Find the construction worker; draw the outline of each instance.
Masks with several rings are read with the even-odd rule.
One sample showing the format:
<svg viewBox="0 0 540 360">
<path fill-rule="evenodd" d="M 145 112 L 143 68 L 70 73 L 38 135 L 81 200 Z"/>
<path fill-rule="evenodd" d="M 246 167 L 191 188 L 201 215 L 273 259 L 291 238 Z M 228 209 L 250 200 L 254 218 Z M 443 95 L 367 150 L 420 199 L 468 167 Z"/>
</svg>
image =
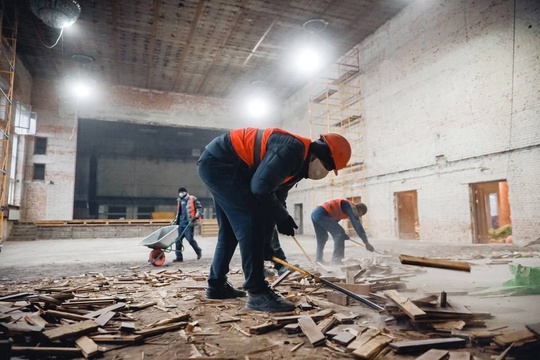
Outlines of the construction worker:
<svg viewBox="0 0 540 360">
<path fill-rule="evenodd" d="M 218 137 L 208 144 L 198 162 L 198 174 L 213 195 L 219 228 L 215 252 L 208 279 L 207 298 L 214 299 L 236 298 L 246 296 L 246 292 L 236 289 L 227 282 L 230 261 L 239 243 L 245 281 L 243 285 L 249 296 L 246 305 L 246 309 L 273 312 L 292 311 L 295 305 L 272 291 L 264 277 L 265 242 L 270 241 L 275 225 L 281 234 L 293 236 L 298 227 L 286 209 L 285 202 L 289 189 L 303 178 L 322 179 L 332 170 L 336 172 L 345 167 L 351 156 L 351 148 L 349 142 L 339 134 L 322 134 L 319 139 L 314 141 L 278 128 L 258 129 L 254 128 L 243 128 L 230 131 Z"/>
<path fill-rule="evenodd" d="M 194 227 L 202 217 L 203 208 L 198 198 L 188 193 L 186 187 L 181 187 L 178 189 L 177 210 L 173 224 L 178 225 L 178 236 L 175 242 L 176 248 L 176 257 L 173 262 L 183 262 L 183 238 L 186 238 L 189 243 L 192 247 L 196 254 L 199 260 L 202 256 L 202 251 L 198 244 L 194 238 Z"/>
<path fill-rule="evenodd" d="M 350 239 L 343 228 L 338 221 L 349 218 L 357 234 L 362 240 L 367 250 L 373 253 L 374 249 L 369 242 L 364 229 L 361 223 L 360 218 L 367 213 L 367 206 L 362 203 L 354 203 L 346 199 L 339 198 L 337 199 L 329 200 L 318 206 L 313 211 L 311 216 L 317 240 L 316 261 L 323 262 L 323 254 L 325 245 L 328 239 L 328 232 L 332 235 L 334 242 L 334 249 L 332 258 L 332 262 L 337 264 L 341 263 L 344 257 L 344 241 Z"/>
</svg>

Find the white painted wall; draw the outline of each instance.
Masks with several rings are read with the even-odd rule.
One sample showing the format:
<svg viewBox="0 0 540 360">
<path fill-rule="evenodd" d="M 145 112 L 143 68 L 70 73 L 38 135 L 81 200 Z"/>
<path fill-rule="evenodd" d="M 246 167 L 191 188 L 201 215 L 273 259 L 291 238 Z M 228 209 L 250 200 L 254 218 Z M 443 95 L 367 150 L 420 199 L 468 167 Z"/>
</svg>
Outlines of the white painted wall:
<svg viewBox="0 0 540 360">
<path fill-rule="evenodd" d="M 450 1 L 415 1 L 359 45 L 360 54 L 361 88 L 366 145 L 367 195 L 369 234 L 374 239 L 394 239 L 396 235 L 394 192 L 417 189 L 422 241 L 453 242 L 472 243 L 471 212 L 469 183 L 507 179 L 508 183 L 515 243 L 523 245 L 538 238 L 540 225 L 540 125 L 540 8 L 537 1 L 529 0 L 504 1 L 472 0 Z M 291 98 L 285 109 L 284 119 L 297 118 L 299 96 Z M 306 195 L 301 192 L 290 194 L 289 203 L 301 201 Z M 308 124 L 307 116 L 301 120 L 304 127 Z M 312 210 L 305 206 L 306 218 Z M 304 230 L 312 233 L 312 227 L 306 226 Z M 443 160 L 437 163 L 436 156 L 441 156 Z M 290 123 L 286 120 L 283 127 L 288 128 Z"/>
</svg>

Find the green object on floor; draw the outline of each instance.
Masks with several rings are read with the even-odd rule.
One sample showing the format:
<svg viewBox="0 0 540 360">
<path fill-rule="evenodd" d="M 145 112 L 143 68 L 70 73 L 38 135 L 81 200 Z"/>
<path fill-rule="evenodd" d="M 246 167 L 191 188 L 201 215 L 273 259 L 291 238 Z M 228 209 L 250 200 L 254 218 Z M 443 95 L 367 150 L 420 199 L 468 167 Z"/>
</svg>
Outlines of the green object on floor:
<svg viewBox="0 0 540 360">
<path fill-rule="evenodd" d="M 507 287 L 516 286 L 521 286 L 525 287 L 524 292 L 520 292 L 523 294 L 540 294 L 540 267 L 533 267 L 523 266 L 519 264 L 510 264 L 509 267 L 510 271 L 514 277 L 513 279 L 504 282 L 503 286 Z"/>
</svg>

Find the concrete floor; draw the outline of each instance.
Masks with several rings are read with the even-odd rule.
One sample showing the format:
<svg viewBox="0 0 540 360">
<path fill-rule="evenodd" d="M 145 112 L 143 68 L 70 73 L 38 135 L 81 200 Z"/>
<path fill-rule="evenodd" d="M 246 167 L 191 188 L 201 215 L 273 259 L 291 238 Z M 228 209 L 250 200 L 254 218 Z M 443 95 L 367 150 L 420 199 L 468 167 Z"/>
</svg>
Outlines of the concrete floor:
<svg viewBox="0 0 540 360">
<path fill-rule="evenodd" d="M 375 248 L 387 254 L 369 253 L 361 247 L 350 242 L 346 246 L 346 257 L 360 261 L 388 265 L 397 270 L 401 266 L 397 254 L 405 254 L 419 256 L 440 257 L 471 262 L 472 268 L 470 273 L 458 271 L 420 267 L 408 267 L 418 272 L 415 276 L 402 278 L 409 290 L 398 290 L 414 299 L 430 293 L 448 292 L 448 298 L 468 307 L 472 311 L 490 313 L 495 317 L 487 321 L 488 328 L 503 326 L 522 330 L 524 325 L 540 321 L 540 295 L 516 296 L 474 296 L 469 294 L 486 289 L 501 286 L 504 281 L 512 279 L 508 264 L 493 264 L 491 259 L 507 259 L 513 264 L 540 267 L 540 249 L 538 245 L 522 248 L 507 244 L 471 245 L 458 245 L 405 241 L 372 241 Z M 150 271 L 155 268 L 147 263 L 150 249 L 139 244 L 141 238 L 116 238 L 109 239 L 43 240 L 24 242 L 5 242 L 0 257 L 0 283 L 21 282 L 45 278 L 57 278 L 82 275 L 92 272 L 114 275 L 122 273 L 134 266 L 148 267 Z M 215 237 L 198 237 L 197 240 L 203 250 L 203 258 L 197 262 L 194 252 L 187 242 L 183 263 L 173 263 L 174 253 L 167 253 L 165 267 L 208 272 L 216 241 Z M 312 272 L 311 264 L 291 238 L 281 236 L 281 242 L 289 261 Z M 315 244 L 314 237 L 298 235 L 297 240 L 314 260 Z M 333 243 L 330 239 L 325 252 L 326 258 L 330 259 Z M 241 266 L 238 251 L 233 259 L 232 266 Z M 326 267 L 333 271 L 332 275 L 341 274 L 339 267 Z"/>
</svg>

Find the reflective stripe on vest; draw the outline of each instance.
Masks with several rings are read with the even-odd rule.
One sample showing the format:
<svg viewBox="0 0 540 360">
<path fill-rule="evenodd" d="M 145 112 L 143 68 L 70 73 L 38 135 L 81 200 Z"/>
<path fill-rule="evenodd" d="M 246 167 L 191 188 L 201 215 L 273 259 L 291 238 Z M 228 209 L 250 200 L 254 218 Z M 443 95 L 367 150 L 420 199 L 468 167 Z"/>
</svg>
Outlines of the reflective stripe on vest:
<svg viewBox="0 0 540 360">
<path fill-rule="evenodd" d="M 233 147 L 240 158 L 252 168 L 265 157 L 268 139 L 271 134 L 275 132 L 280 132 L 292 136 L 301 141 L 304 145 L 304 160 L 307 158 L 311 141 L 309 138 L 298 136 L 278 128 L 268 128 L 264 130 L 260 143 L 260 148 L 259 152 L 260 156 L 259 161 L 254 161 L 254 155 L 256 152 L 255 145 L 257 136 L 258 128 L 245 128 L 241 129 L 233 130 L 230 132 L 231 142 Z M 293 178 L 292 176 L 286 178 L 283 182 L 284 183 Z"/>
<path fill-rule="evenodd" d="M 337 221 L 342 220 L 348 218 L 348 216 L 342 211 L 341 206 L 341 202 L 344 201 L 348 202 L 352 204 L 354 204 L 353 203 L 346 199 L 335 199 L 326 202 L 322 204 L 321 205 L 332 218 Z"/>
</svg>

